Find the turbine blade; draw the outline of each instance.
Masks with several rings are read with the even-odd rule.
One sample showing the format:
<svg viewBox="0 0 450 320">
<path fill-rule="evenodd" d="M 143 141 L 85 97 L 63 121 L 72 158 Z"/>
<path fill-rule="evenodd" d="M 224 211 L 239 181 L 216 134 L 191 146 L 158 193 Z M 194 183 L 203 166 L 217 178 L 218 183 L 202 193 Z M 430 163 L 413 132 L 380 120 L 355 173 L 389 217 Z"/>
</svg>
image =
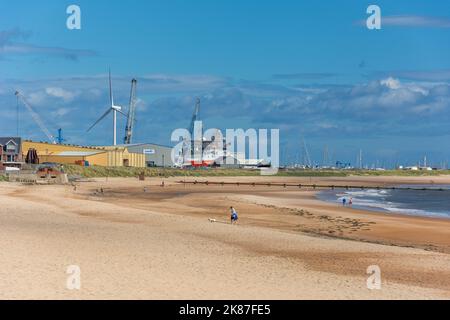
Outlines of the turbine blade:
<svg viewBox="0 0 450 320">
<path fill-rule="evenodd" d="M 113 109 L 109 108 L 93 125 L 87 130 L 87 132 L 91 131 L 94 127 L 106 117 Z"/>
<path fill-rule="evenodd" d="M 128 118 L 128 115 L 126 114 L 120 110 L 115 110 L 118 112 L 127 118 Z"/>
<path fill-rule="evenodd" d="M 114 106 L 114 99 L 113 95 L 112 82 L 111 73 L 111 69 L 109 69 L 109 84 L 110 94 L 110 98 L 111 106 Z"/>
</svg>

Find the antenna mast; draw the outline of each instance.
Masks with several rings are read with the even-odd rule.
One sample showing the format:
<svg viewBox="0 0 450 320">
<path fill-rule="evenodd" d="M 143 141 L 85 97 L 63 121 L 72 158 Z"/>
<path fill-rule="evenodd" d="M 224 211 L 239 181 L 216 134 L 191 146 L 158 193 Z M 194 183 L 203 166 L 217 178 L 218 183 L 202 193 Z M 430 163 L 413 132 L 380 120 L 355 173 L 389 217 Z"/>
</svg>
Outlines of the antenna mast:
<svg viewBox="0 0 450 320">
<path fill-rule="evenodd" d="M 309 166 L 307 167 L 312 168 L 312 163 L 308 149 L 306 142 L 303 136 L 302 138 L 303 149 L 304 155 L 304 165 Z"/>
</svg>

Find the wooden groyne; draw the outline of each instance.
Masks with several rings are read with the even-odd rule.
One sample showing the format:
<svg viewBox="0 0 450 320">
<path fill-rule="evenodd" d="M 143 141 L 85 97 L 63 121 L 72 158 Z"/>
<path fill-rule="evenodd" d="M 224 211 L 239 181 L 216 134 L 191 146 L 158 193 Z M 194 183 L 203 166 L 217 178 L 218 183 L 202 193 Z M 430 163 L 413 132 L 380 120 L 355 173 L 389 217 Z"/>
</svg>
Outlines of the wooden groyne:
<svg viewBox="0 0 450 320">
<path fill-rule="evenodd" d="M 437 191 L 439 192 L 450 191 L 449 189 L 442 188 L 436 187 L 437 188 L 423 187 L 409 187 L 381 186 L 347 185 L 311 184 L 303 184 L 281 183 L 259 182 L 222 182 L 200 181 L 194 180 L 196 181 L 177 181 L 176 183 L 187 185 L 195 185 L 218 186 L 248 186 L 255 187 L 259 186 L 270 187 L 295 188 L 302 189 L 302 188 L 315 190 L 319 189 L 326 190 L 324 189 L 335 190 L 339 189 L 346 190 L 369 190 L 367 189 L 376 190 L 394 190 L 417 191 Z"/>
</svg>

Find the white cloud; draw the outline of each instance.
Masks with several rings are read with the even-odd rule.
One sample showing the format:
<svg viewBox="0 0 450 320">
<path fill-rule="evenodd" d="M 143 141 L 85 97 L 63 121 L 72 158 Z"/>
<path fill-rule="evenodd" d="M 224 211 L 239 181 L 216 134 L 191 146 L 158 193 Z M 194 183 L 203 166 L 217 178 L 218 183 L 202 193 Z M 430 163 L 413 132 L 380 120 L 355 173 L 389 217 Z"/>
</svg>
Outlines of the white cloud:
<svg viewBox="0 0 450 320">
<path fill-rule="evenodd" d="M 412 27 L 424 27 L 445 28 L 450 28 L 450 18 L 434 17 L 428 16 L 406 15 L 398 15 L 396 16 L 387 16 L 382 18 L 382 24 L 391 26 Z"/>
<path fill-rule="evenodd" d="M 65 102 L 69 102 L 73 100 L 74 99 L 76 95 L 73 93 L 69 91 L 59 87 L 49 87 L 45 90 L 47 94 L 48 95 L 52 97 L 59 98 L 65 101 Z"/>
<path fill-rule="evenodd" d="M 28 95 L 27 99 L 30 104 L 33 105 L 41 105 L 46 99 L 47 98 L 45 94 L 41 91 L 36 91 L 38 92 L 34 92 Z"/>
<path fill-rule="evenodd" d="M 136 109 L 140 111 L 147 111 L 148 107 L 145 100 L 142 99 L 137 97 L 136 100 Z"/>
<path fill-rule="evenodd" d="M 400 88 L 400 87 L 396 89 L 392 89 L 387 92 L 382 93 L 376 101 L 382 106 L 387 108 L 392 107 L 403 107 L 409 104 L 414 104 L 418 102 L 423 96 L 421 93 L 413 91 L 407 88 Z"/>
<path fill-rule="evenodd" d="M 428 134 L 433 134 L 447 130 L 450 119 L 450 85 L 441 83 L 401 81 L 393 76 L 355 85 L 327 86 L 323 85 L 298 87 L 294 89 L 281 85 L 269 85 L 265 82 L 234 82 L 220 77 L 187 75 L 183 76 L 172 76 L 156 75 L 142 78 L 138 77 L 138 102 L 137 119 L 141 130 L 155 126 L 164 132 L 179 126 L 188 126 L 197 95 L 202 98 L 202 106 L 201 115 L 207 124 L 213 119 L 224 118 L 223 125 L 235 127 L 235 122 L 245 118 L 246 124 L 252 127 L 301 128 L 319 136 L 326 134 L 336 136 L 352 134 L 362 134 L 370 136 L 382 129 L 384 133 L 415 135 L 413 131 L 419 127 Z M 11 86 L 24 92 L 27 99 L 36 109 L 45 118 L 47 114 L 54 117 L 49 122 L 54 121 L 60 127 L 60 123 L 67 121 L 71 126 L 65 126 L 65 130 L 73 130 L 73 136 L 83 136 L 84 132 L 80 131 L 81 124 L 94 121 L 109 103 L 107 74 L 98 76 L 43 79 L 32 81 L 12 82 Z M 128 104 L 131 77 L 114 77 L 114 90 L 116 101 L 126 108 Z M 10 98 L 5 95 L 0 95 L 6 105 Z"/>
<path fill-rule="evenodd" d="M 167 92 L 181 92 L 200 91 L 211 90 L 222 87 L 228 83 L 228 78 L 206 75 L 176 75 L 156 74 L 149 75 L 138 78 L 138 88 L 146 90 L 150 90 L 156 93 Z M 128 82 L 131 79 L 121 79 Z"/>
<path fill-rule="evenodd" d="M 76 61 L 81 57 L 90 56 L 96 56 L 96 52 L 89 50 L 82 50 L 59 47 L 53 47 L 41 46 L 27 43 L 17 42 L 15 40 L 21 40 L 23 41 L 30 37 L 30 32 L 26 32 L 18 28 L 14 29 L 0 31 L 0 57 L 7 55 L 14 55 L 25 54 L 57 56 Z"/>
<path fill-rule="evenodd" d="M 424 81 L 434 81 L 432 82 L 449 81 L 450 79 L 450 70 L 448 69 L 440 69 L 442 70 L 420 71 L 399 71 L 391 72 L 393 71 L 389 72 L 397 77 L 404 79 Z"/>
<path fill-rule="evenodd" d="M 396 90 L 394 89 L 399 89 L 401 86 L 400 81 L 391 77 L 388 78 L 380 81 L 381 84 L 391 89 Z"/>
<path fill-rule="evenodd" d="M 437 28 L 450 28 L 450 18 L 444 17 L 423 16 L 417 15 L 394 15 L 390 16 L 382 16 L 382 26 L 403 27 L 408 27 Z M 358 20 L 355 24 L 366 27 L 366 20 Z"/>
<path fill-rule="evenodd" d="M 53 114 L 58 117 L 62 117 L 68 114 L 71 110 L 72 109 L 66 108 L 60 108 L 56 110 Z"/>
</svg>

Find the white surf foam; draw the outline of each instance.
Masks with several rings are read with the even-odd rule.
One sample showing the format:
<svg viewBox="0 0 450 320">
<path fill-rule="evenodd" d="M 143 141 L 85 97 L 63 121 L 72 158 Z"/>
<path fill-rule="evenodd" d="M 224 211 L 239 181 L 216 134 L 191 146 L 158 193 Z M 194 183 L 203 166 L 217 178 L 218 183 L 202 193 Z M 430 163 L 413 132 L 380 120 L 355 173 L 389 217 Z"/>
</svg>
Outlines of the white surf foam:
<svg viewBox="0 0 450 320">
<path fill-rule="evenodd" d="M 450 217 L 448 213 L 436 212 L 419 209 L 405 208 L 403 204 L 388 201 L 386 200 L 391 194 L 391 190 L 384 190 L 369 189 L 365 190 L 351 190 L 335 195 L 338 203 L 342 203 L 344 197 L 347 201 L 351 198 L 353 203 L 353 207 L 356 208 L 372 210 L 402 214 L 409 215 L 433 217 L 443 217 L 448 218 Z"/>
</svg>

